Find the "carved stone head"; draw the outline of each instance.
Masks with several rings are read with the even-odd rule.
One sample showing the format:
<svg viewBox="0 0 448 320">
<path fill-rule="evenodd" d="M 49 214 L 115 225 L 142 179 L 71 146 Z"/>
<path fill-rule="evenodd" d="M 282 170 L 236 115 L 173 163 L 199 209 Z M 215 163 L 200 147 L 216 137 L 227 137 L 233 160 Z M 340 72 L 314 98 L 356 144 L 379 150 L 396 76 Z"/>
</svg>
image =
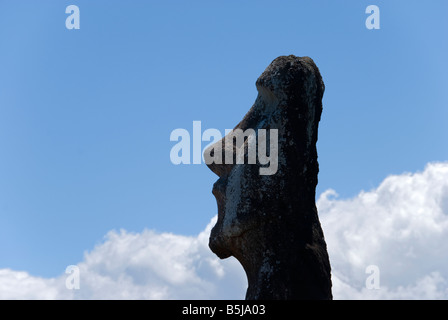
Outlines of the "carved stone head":
<svg viewBox="0 0 448 320">
<path fill-rule="evenodd" d="M 315 206 L 315 190 L 317 182 L 318 167 L 316 146 L 324 86 L 319 70 L 310 57 L 278 56 L 256 81 L 258 93 L 255 103 L 235 129 L 220 141 L 206 149 L 204 156 L 210 169 L 219 176 L 212 189 L 218 205 L 218 220 L 211 232 L 209 244 L 211 250 L 221 258 L 233 256 L 239 260 L 246 272 L 249 284 L 246 299 L 331 299 L 330 265 L 325 242 Z"/>
</svg>

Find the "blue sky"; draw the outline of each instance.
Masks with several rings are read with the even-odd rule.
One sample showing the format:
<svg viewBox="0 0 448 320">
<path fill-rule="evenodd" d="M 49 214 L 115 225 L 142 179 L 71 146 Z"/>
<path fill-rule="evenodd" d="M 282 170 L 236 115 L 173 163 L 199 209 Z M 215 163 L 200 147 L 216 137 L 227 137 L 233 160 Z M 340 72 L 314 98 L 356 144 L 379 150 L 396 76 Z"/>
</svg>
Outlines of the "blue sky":
<svg viewBox="0 0 448 320">
<path fill-rule="evenodd" d="M 353 197 L 361 191 L 374 188 L 389 175 L 423 170 L 428 162 L 447 161 L 448 47 L 448 3 L 444 1 L 250 1 L 82 1 L 21 1 L 3 0 L 0 7 L 0 267 L 26 271 L 36 276 L 51 277 L 63 272 L 66 266 L 82 260 L 84 252 L 102 241 L 105 234 L 113 229 L 139 232 L 146 228 L 186 235 L 198 234 L 216 213 L 216 204 L 210 188 L 217 177 L 203 165 L 173 165 L 168 157 L 173 143 L 168 139 L 172 130 L 180 127 L 191 131 L 193 120 L 201 120 L 203 128 L 232 129 L 249 109 L 256 97 L 255 80 L 275 57 L 290 54 L 312 57 L 320 69 L 326 86 L 318 146 L 320 169 L 318 195 L 331 187 L 343 198 Z M 381 11 L 381 30 L 366 30 L 364 9 L 370 4 L 377 4 Z M 65 8 L 71 4 L 79 5 L 81 15 L 81 30 L 67 30 Z"/>
</svg>

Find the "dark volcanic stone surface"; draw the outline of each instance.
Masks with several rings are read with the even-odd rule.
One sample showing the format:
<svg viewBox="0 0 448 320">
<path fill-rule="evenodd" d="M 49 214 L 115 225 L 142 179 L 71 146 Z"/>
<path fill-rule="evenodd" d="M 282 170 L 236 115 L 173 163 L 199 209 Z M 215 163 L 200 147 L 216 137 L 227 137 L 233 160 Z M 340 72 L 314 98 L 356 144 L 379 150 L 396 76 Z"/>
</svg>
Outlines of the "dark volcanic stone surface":
<svg viewBox="0 0 448 320">
<path fill-rule="evenodd" d="M 318 124 L 321 116 L 324 85 L 319 70 L 310 57 L 280 56 L 269 65 L 256 82 L 258 96 L 255 103 L 235 129 L 273 129 L 278 129 L 278 149 L 270 152 L 278 151 L 278 168 L 275 174 L 267 175 L 260 174 L 261 163 L 247 164 L 247 150 L 244 164 L 222 164 L 212 163 L 207 166 L 220 177 L 212 189 L 218 204 L 218 220 L 211 232 L 209 245 L 212 251 L 222 259 L 233 255 L 242 265 L 247 275 L 249 285 L 245 299 L 332 299 L 331 286 L 330 264 L 323 233 L 318 217 L 315 201 L 315 190 L 317 182 L 318 168 L 316 145 L 318 134 Z M 224 149 L 224 139 L 205 150 L 205 156 L 214 154 L 220 145 Z M 234 145 L 233 152 L 239 147 Z M 248 139 L 244 143 L 247 148 Z"/>
</svg>

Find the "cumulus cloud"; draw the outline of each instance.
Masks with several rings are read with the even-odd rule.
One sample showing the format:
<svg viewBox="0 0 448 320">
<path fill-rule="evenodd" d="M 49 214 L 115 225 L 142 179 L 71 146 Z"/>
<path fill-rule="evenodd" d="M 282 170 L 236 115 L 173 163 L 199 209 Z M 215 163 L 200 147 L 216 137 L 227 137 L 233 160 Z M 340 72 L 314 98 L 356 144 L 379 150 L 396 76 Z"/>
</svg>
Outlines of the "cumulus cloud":
<svg viewBox="0 0 448 320">
<path fill-rule="evenodd" d="M 217 222 L 215 217 L 203 232 L 196 237 L 190 237 L 166 233 L 158 233 L 147 230 L 141 233 L 111 232 L 107 235 L 105 242 L 86 255 L 84 261 L 79 264 L 80 272 L 83 276 L 84 289 L 75 291 L 75 298 L 81 298 L 106 299 L 110 298 L 141 299 L 217 299 L 244 298 L 244 289 L 247 284 L 243 270 L 233 258 L 222 262 L 208 249 L 208 238 L 211 227 Z"/>
<path fill-rule="evenodd" d="M 208 248 L 208 238 L 211 228 L 216 222 L 216 216 L 196 238 L 168 233 L 159 233 L 149 230 L 138 233 L 112 231 L 107 234 L 104 242 L 85 254 L 83 261 L 78 264 L 80 289 L 67 290 L 66 282 L 73 274 L 64 274 L 56 278 L 46 279 L 32 276 L 25 272 L 19 272 L 7 269 L 0 270 L 0 299 L 243 299 L 247 282 L 243 269 L 234 258 L 220 261 Z"/>
<path fill-rule="evenodd" d="M 0 299 L 56 299 L 59 297 L 58 292 L 58 286 L 55 285 L 56 279 L 46 279 L 30 276 L 27 272 L 23 272 L 6 269 L 0 269 Z"/>
<path fill-rule="evenodd" d="M 427 299 L 448 298 L 448 162 L 428 164 L 423 172 L 389 176 L 376 189 L 366 192 L 361 192 L 352 199 L 338 200 L 336 192 L 329 189 L 321 195 L 317 202 L 330 256 L 335 298 L 348 299 L 356 298 L 401 299 Z M 380 290 L 370 290 L 366 288 L 366 268 L 370 265 L 376 265 L 379 270 Z"/>
<path fill-rule="evenodd" d="M 328 247 L 332 269 L 333 293 L 335 299 L 448 299 L 448 179 L 448 163 L 431 163 L 422 172 L 389 176 L 376 188 L 367 192 L 363 191 L 352 199 L 339 199 L 335 190 L 326 190 L 318 199 L 317 204 Z M 133 233 L 122 230 L 109 232 L 102 243 L 91 250 L 78 265 L 80 276 L 80 290 L 70 290 L 66 288 L 67 274 L 48 279 L 30 276 L 29 273 L 0 268 L 0 299 L 240 299 L 244 298 L 247 282 L 242 268 L 235 259 L 220 260 L 212 254 L 207 245 L 210 231 L 216 220 L 216 216 L 199 236 L 192 237 L 146 230 L 140 233 Z M 378 281 L 374 290 L 366 286 L 366 280 Z M 366 268 L 373 265 L 379 274 L 366 274 Z"/>
</svg>

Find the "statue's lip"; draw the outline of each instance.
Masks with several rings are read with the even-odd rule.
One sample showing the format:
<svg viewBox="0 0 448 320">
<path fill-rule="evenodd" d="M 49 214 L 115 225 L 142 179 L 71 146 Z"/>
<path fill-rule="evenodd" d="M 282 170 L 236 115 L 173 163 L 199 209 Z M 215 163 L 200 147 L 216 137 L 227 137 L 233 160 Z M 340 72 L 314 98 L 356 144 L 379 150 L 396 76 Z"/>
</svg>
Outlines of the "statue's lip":
<svg viewBox="0 0 448 320">
<path fill-rule="evenodd" d="M 225 194 L 227 182 L 227 178 L 225 177 L 220 177 L 213 185 L 212 192 L 218 200 L 218 197 L 223 197 Z"/>
<path fill-rule="evenodd" d="M 217 205 L 218 213 L 218 223 L 223 220 L 224 215 L 226 198 L 226 195 L 227 177 L 220 177 L 214 184 L 212 190 L 212 192 L 215 197 Z"/>
</svg>

